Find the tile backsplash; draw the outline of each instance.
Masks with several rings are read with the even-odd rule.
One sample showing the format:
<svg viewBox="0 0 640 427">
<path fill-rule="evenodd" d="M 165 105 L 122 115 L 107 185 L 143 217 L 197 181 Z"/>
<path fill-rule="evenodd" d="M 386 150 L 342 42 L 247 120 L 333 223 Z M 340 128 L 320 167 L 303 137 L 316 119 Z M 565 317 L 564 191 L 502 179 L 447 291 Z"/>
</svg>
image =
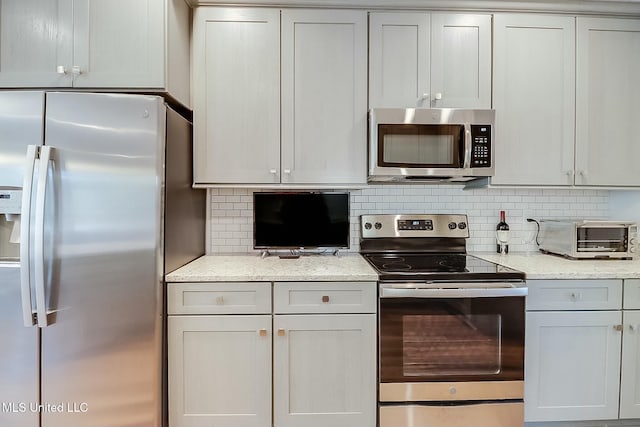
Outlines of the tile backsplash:
<svg viewBox="0 0 640 427">
<path fill-rule="evenodd" d="M 467 242 L 467 249 L 471 252 L 495 251 L 495 226 L 498 220 L 500 210 L 505 210 L 507 220 L 511 230 L 510 252 L 521 252 L 535 249 L 534 236 L 536 227 L 534 223 L 527 222 L 525 218 L 594 218 L 605 219 L 609 217 L 609 190 L 557 189 L 502 189 L 490 188 L 466 190 L 459 186 L 449 185 L 372 185 L 364 189 L 350 190 L 350 211 L 351 231 L 349 252 L 359 251 L 360 229 L 359 217 L 363 214 L 392 213 L 451 213 L 468 214 L 470 237 Z M 214 254 L 249 253 L 258 251 L 253 251 L 253 192 L 258 190 L 248 188 L 208 189 L 211 213 L 209 227 L 210 246 L 209 253 Z"/>
</svg>

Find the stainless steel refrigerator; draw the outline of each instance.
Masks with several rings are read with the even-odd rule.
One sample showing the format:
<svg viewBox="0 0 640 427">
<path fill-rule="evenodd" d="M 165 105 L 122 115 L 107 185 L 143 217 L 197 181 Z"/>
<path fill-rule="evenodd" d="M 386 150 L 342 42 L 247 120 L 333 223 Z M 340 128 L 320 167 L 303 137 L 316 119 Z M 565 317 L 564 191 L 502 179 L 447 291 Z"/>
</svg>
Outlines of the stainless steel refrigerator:
<svg viewBox="0 0 640 427">
<path fill-rule="evenodd" d="M 191 123 L 166 105 L 162 97 L 143 95 L 8 91 L 0 93 L 0 406 L 0 427 L 158 427 L 165 424 L 165 304 L 164 275 L 204 253 L 205 194 L 192 188 Z"/>
</svg>

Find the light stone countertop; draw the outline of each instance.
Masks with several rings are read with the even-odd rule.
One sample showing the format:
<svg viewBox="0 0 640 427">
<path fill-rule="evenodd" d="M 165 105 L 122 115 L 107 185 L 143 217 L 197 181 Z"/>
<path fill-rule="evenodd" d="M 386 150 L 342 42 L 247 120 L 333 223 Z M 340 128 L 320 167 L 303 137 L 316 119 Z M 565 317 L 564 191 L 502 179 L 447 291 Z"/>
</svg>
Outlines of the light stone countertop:
<svg viewBox="0 0 640 427">
<path fill-rule="evenodd" d="M 572 260 L 559 256 L 543 254 L 539 252 L 533 254 L 517 253 L 504 255 L 483 253 L 474 253 L 473 255 L 498 264 L 524 272 L 528 280 L 541 279 L 609 279 L 616 278 L 621 279 L 640 278 L 640 260 Z"/>
<path fill-rule="evenodd" d="M 223 282 L 262 281 L 377 281 L 377 275 L 374 269 L 358 254 L 349 254 L 337 256 L 327 255 L 320 255 L 302 256 L 296 259 L 281 259 L 275 255 L 263 258 L 257 255 L 223 255 L 203 256 L 165 276 L 167 282 Z"/>
</svg>

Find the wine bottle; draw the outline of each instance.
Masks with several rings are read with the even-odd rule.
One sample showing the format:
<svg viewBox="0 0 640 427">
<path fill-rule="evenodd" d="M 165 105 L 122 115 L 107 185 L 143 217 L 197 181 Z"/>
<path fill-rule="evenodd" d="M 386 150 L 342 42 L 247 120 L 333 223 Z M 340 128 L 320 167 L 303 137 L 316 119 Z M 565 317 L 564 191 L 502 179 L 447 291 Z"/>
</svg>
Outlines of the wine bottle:
<svg viewBox="0 0 640 427">
<path fill-rule="evenodd" d="M 503 209 L 500 213 L 500 221 L 496 227 L 497 253 L 505 254 L 508 253 L 509 230 L 509 226 L 506 221 L 505 216 L 505 212 Z"/>
</svg>

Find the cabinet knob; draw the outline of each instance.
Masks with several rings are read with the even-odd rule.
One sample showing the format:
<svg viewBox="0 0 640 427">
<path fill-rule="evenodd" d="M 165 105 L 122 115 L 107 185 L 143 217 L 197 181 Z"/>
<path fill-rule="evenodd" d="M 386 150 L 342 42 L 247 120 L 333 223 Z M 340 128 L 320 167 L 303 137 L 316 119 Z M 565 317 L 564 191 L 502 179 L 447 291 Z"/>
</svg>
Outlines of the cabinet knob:
<svg viewBox="0 0 640 427">
<path fill-rule="evenodd" d="M 430 95 L 429 93 L 423 93 L 422 96 L 419 97 L 417 101 L 418 101 L 418 103 L 424 102 L 428 100 Z"/>
<path fill-rule="evenodd" d="M 325 303 L 329 303 L 330 301 L 330 297 L 326 295 L 322 296 L 322 302 Z"/>
<path fill-rule="evenodd" d="M 287 175 L 291 174 L 291 170 L 289 169 L 284 169 L 283 173 Z"/>
<path fill-rule="evenodd" d="M 632 332 L 637 333 L 639 328 L 639 325 L 637 324 L 633 324 L 629 325 L 629 328 Z"/>
<path fill-rule="evenodd" d="M 614 330 L 615 330 L 619 332 L 623 330 L 623 325 L 615 325 L 613 326 Z"/>
<path fill-rule="evenodd" d="M 285 336 L 286 333 L 284 329 L 279 329 L 278 328 L 277 335 L 281 337 Z"/>
<path fill-rule="evenodd" d="M 58 65 L 56 69 L 57 74 L 61 74 L 62 75 L 67 74 L 67 71 L 65 67 L 61 65 Z"/>
<path fill-rule="evenodd" d="M 442 100 L 443 95 L 441 94 L 443 93 L 436 93 L 434 97 L 434 101 Z"/>
<path fill-rule="evenodd" d="M 258 331 L 260 336 L 263 337 L 267 336 L 267 330 L 265 329 L 261 329 Z"/>
<path fill-rule="evenodd" d="M 270 169 L 269 172 L 271 174 L 275 174 L 273 175 L 277 174 L 277 169 Z"/>
<path fill-rule="evenodd" d="M 80 67 L 75 65 L 72 68 L 72 73 L 74 76 L 78 76 L 78 75 L 82 74 L 82 71 Z"/>
</svg>

